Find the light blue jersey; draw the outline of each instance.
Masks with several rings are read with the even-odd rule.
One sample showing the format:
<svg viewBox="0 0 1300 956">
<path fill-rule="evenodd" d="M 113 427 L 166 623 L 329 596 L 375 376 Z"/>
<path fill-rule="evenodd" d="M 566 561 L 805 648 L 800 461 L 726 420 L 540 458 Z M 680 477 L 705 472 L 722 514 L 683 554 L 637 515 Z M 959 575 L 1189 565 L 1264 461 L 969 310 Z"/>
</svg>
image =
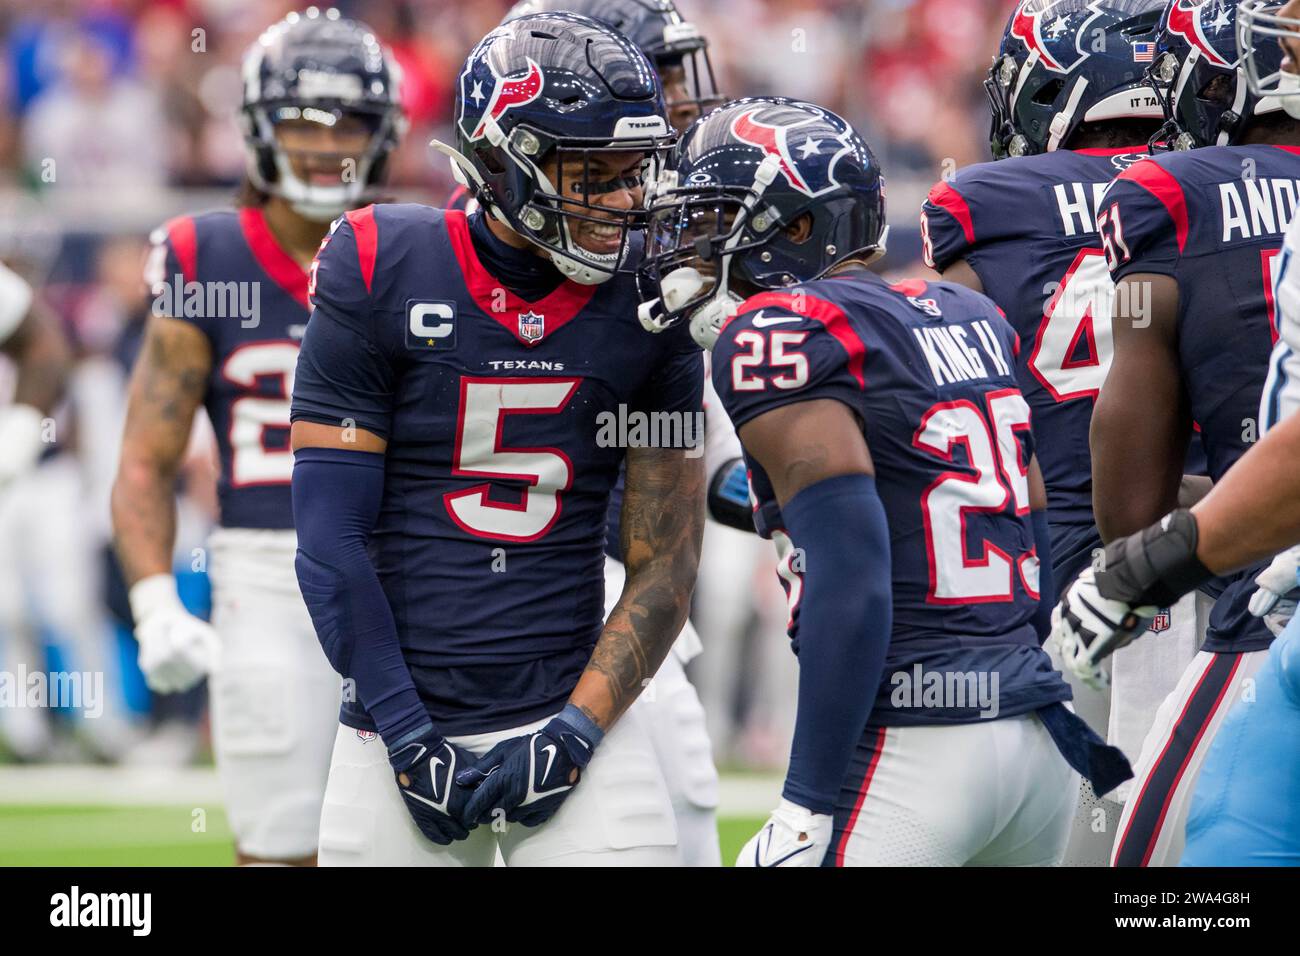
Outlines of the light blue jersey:
<svg viewBox="0 0 1300 956">
<path fill-rule="evenodd" d="M 1198 779 L 1186 830 L 1186 848 L 1180 864 L 1187 867 L 1264 866 L 1300 866 L 1300 616 L 1296 616 L 1272 645 L 1266 662 L 1257 674 L 1254 699 L 1244 699 L 1231 710 L 1211 747 Z"/>
</svg>

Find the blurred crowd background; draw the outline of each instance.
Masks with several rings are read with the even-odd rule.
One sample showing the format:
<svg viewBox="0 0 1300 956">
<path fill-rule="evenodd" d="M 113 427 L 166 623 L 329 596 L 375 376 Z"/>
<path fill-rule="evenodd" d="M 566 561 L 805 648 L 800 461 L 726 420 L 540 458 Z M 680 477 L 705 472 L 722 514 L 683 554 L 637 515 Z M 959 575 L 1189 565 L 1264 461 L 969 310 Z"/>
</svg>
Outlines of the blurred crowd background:
<svg viewBox="0 0 1300 956">
<path fill-rule="evenodd" d="M 136 668 L 124 592 L 109 554 L 108 492 L 114 471 L 127 374 L 149 307 L 140 272 L 150 230 L 173 215 L 231 204 L 245 157 L 237 122 L 241 54 L 265 27 L 299 5 L 272 0 L 0 0 L 0 257 L 26 272 L 63 323 L 78 353 L 78 365 L 52 448 L 35 474 L 9 488 L 0 501 L 0 670 L 13 675 L 54 670 L 95 671 L 107 675 L 105 713 L 94 721 L 38 709 L 0 707 L 0 760 L 182 764 L 206 758 L 204 690 L 165 699 L 150 696 Z M 812 100 L 844 114 L 873 146 L 887 174 L 892 232 L 888 269 L 905 270 L 919 266 L 917 215 L 924 192 L 947 170 L 988 158 L 988 109 L 981 86 L 1012 0 L 680 0 L 679 9 L 707 35 L 719 84 L 727 95 L 780 94 Z M 691 667 L 709 715 L 717 760 L 725 767 L 783 767 L 793 715 L 795 662 L 783 637 L 786 613 L 767 542 L 712 526 L 706 544 L 695 618 L 708 650 Z M 426 143 L 449 135 L 455 80 L 467 51 L 510 7 L 504 0 L 361 0 L 332 4 L 371 25 L 401 63 L 411 131 L 391 168 L 393 193 L 417 201 L 441 203 L 453 188 L 446 163 L 432 160 Z M 204 540 L 214 514 L 212 439 L 198 428 L 182 494 L 177 566 L 188 604 L 201 612 L 205 601 Z M 5 369 L 0 366 L 0 403 L 5 399 Z"/>
</svg>

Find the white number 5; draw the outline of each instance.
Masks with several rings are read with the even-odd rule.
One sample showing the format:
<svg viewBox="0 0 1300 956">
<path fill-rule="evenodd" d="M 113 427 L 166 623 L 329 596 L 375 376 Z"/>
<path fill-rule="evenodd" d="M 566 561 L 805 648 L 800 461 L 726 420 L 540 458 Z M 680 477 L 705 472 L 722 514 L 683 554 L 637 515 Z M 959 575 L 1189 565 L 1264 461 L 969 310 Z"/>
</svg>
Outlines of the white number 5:
<svg viewBox="0 0 1300 956">
<path fill-rule="evenodd" d="M 563 451 L 553 448 L 509 448 L 501 444 L 506 415 L 556 414 L 565 407 L 581 383 L 581 379 L 531 378 L 468 378 L 462 378 L 459 416 L 452 474 L 461 477 L 477 477 L 526 483 L 518 503 L 504 503 L 490 499 L 491 481 L 444 495 L 444 502 L 453 521 L 464 530 L 478 537 L 519 542 L 537 540 L 549 530 L 561 512 L 560 493 L 569 489 L 573 478 L 573 463 Z"/>
</svg>

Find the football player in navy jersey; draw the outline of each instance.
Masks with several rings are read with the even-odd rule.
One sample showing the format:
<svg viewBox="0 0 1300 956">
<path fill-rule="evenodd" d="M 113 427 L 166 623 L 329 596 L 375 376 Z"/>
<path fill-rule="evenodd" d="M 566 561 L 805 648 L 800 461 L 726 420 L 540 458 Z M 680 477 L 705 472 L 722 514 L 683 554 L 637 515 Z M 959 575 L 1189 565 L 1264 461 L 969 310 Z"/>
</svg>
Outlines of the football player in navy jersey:
<svg viewBox="0 0 1300 956">
<path fill-rule="evenodd" d="M 313 9 L 275 24 L 251 47 L 244 61 L 243 119 L 249 171 L 239 208 L 174 219 L 156 233 L 147 277 L 155 294 L 155 312 L 132 379 L 120 464 L 112 499 L 116 545 L 126 573 L 143 671 L 151 688 L 164 693 L 186 689 L 210 673 L 215 753 L 240 862 L 310 863 L 315 859 L 320 813 L 340 696 L 339 680 L 322 653 L 293 572 L 292 455 L 289 449 L 289 400 L 299 348 L 308 320 L 308 267 L 333 218 L 365 201 L 402 129 L 395 65 L 365 24 Z M 186 612 L 178 597 L 172 567 L 175 530 L 174 485 L 200 405 L 214 424 L 220 456 L 220 525 L 210 543 L 214 606 L 211 626 Z"/>
<path fill-rule="evenodd" d="M 1166 9 L 1155 72 L 1164 86 L 1169 138 L 1176 148 L 1131 166 L 1110 186 L 1098 215 L 1101 240 L 1116 286 L 1114 318 L 1115 359 L 1096 406 L 1092 426 L 1094 501 L 1098 524 L 1106 541 L 1141 531 L 1162 516 L 1171 537 L 1195 535 L 1184 511 L 1174 511 L 1187 441 L 1196 422 L 1213 479 L 1218 482 L 1256 438 L 1258 410 L 1276 331 L 1273 290 L 1282 238 L 1300 195 L 1300 124 L 1283 111 L 1277 97 L 1261 98 L 1251 90 L 1234 38 L 1237 9 L 1229 0 L 1173 1 Z M 1132 795 L 1125 806 L 1113 857 L 1115 865 L 1174 865 L 1180 859 L 1190 798 L 1204 758 L 1225 717 L 1265 660 L 1273 634 L 1247 610 L 1260 566 L 1205 584 L 1216 596 L 1204 644 L 1158 712 L 1140 758 Z M 1100 627 L 1088 607 L 1109 596 L 1108 577 L 1089 567 L 1070 591 L 1056 632 L 1079 677 L 1099 681 L 1096 665 L 1108 650 L 1104 643 L 1085 654 L 1083 633 Z M 1254 51 L 1261 71 L 1278 71 L 1282 51 L 1270 42 Z M 1120 311 L 1139 296 L 1150 303 L 1148 318 L 1138 321 Z M 1114 545 L 1107 548 L 1107 565 L 1119 557 Z"/>
<path fill-rule="evenodd" d="M 1205 499 L 1173 520 L 1163 521 L 1109 544 L 1107 566 L 1096 574 L 1096 593 L 1072 592 L 1059 622 L 1080 665 L 1093 667 L 1102 655 L 1132 639 L 1153 611 L 1151 604 L 1205 583 L 1213 575 L 1247 567 L 1285 548 L 1256 580 L 1260 586 L 1251 599 L 1250 612 L 1265 619 L 1278 637 L 1270 646 L 1267 660 L 1255 675 L 1254 692 L 1235 703 L 1209 748 L 1197 780 L 1187 820 L 1182 866 L 1275 866 L 1300 864 L 1300 618 L 1294 618 L 1300 533 L 1300 489 L 1294 464 L 1300 454 L 1300 390 L 1297 386 L 1296 350 L 1300 347 L 1300 275 L 1294 265 L 1300 237 L 1300 219 L 1291 218 L 1274 281 L 1278 337 L 1260 404 L 1261 442 L 1244 454 Z M 1253 96 L 1276 97 L 1287 114 L 1300 120 L 1300 0 L 1284 4 L 1247 2 L 1238 6 L 1238 48 Z M 1271 71 L 1267 49 L 1280 41 L 1287 52 L 1279 73 Z M 1072 606 L 1085 612 L 1071 620 Z M 1077 603 L 1085 597 L 1092 608 Z"/>
<path fill-rule="evenodd" d="M 703 643 L 689 620 L 655 677 L 653 688 L 639 697 L 634 707 L 654 711 L 646 717 L 674 807 L 682 864 L 689 866 L 715 866 L 721 863 L 716 816 L 719 785 L 702 704 L 683 667 L 703 651 Z M 684 20 L 672 0 L 524 0 L 509 11 L 502 22 L 535 13 L 565 11 L 593 17 L 623 33 L 645 53 L 654 66 L 663 86 L 670 125 L 680 134 L 704 112 L 723 101 L 716 93 L 706 40 L 694 25 Z M 744 465 L 735 432 L 706 377 L 704 400 L 704 459 L 710 518 L 751 534 L 754 529 Z M 606 544 L 606 611 L 610 611 L 621 592 L 625 575 L 620 540 L 623 478 L 621 474 L 610 498 Z M 447 208 L 477 209 L 465 186 L 458 186 Z"/>
<path fill-rule="evenodd" d="M 655 307 L 664 328 L 688 323 L 699 342 L 714 345 L 713 382 L 738 428 L 750 468 L 759 532 L 776 541 L 791 608 L 790 635 L 800 663 L 797 721 L 781 806 L 741 853 L 740 865 L 1052 864 L 1065 846 L 1077 793 L 1074 768 L 1092 776 L 1103 793 L 1128 773 L 1124 761 L 1063 706 L 1071 692 L 1039 645 L 1047 624 L 1039 589 L 1051 592 L 1043 495 L 1027 405 L 1014 380 L 1015 334 L 992 301 L 955 283 L 911 281 L 889 285 L 866 267 L 884 252 L 885 214 L 881 174 L 868 147 L 841 118 L 815 105 L 778 98 L 751 98 L 728 103 L 696 123 L 679 144 L 673 167 L 652 190 L 645 281 L 660 292 Z"/>
<path fill-rule="evenodd" d="M 1112 354 L 1110 323 L 1113 288 L 1095 225 L 1099 200 L 1112 178 L 1147 155 L 1147 142 L 1160 126 L 1164 112 L 1144 76 L 1153 57 L 1164 0 L 1022 0 L 1012 13 L 986 83 L 992 110 L 992 149 L 997 161 L 969 166 L 933 187 L 921 214 L 924 259 L 945 278 L 985 293 L 1001 308 L 1019 336 L 1016 375 L 1034 418 L 1037 455 L 1046 489 L 1055 581 L 1068 584 L 1099 551 L 1102 543 L 1093 518 L 1088 430 L 1094 401 L 1109 368 Z M 1149 714 L 1173 687 L 1178 667 L 1165 683 L 1146 680 L 1135 686 L 1117 674 L 1116 693 L 1124 697 L 1112 714 L 1110 694 L 1075 684 L 1075 707 L 1100 735 L 1115 725 L 1118 739 L 1137 755 L 1150 720 L 1126 721 L 1127 714 Z M 1065 864 L 1107 865 L 1122 804 L 1098 797 L 1084 782 Z M 1195 600 L 1190 596 L 1165 616 L 1188 657 L 1195 651 Z M 1104 828 L 1094 825 L 1098 806 L 1108 817 Z M 1129 670 L 1145 676 L 1151 669 L 1139 661 Z M 1171 640 L 1160 649 L 1146 644 L 1128 654 L 1173 647 Z"/>
<path fill-rule="evenodd" d="M 457 82 L 456 145 L 435 143 L 463 172 L 484 212 L 475 214 L 383 204 L 350 213 L 338 222 L 314 263 L 313 313 L 299 362 L 293 395 L 294 494 L 300 584 L 329 659 L 357 690 L 343 708 L 320 827 L 322 864 L 491 865 L 498 847 L 508 865 L 678 863 L 673 811 L 647 730 L 631 705 L 658 668 L 686 619 L 698 558 L 704 495 L 699 457 L 691 447 L 602 440 L 602 423 L 622 414 L 676 419 L 699 415 L 702 355 L 685 333 L 651 337 L 637 323 L 637 290 L 628 268 L 638 254 L 642 183 L 669 144 L 661 89 L 650 62 L 626 37 L 587 17 L 550 12 L 498 26 L 473 49 Z M 607 621 L 602 600 L 605 511 L 623 459 L 628 471 L 620 526 L 628 580 Z"/>
<path fill-rule="evenodd" d="M 1153 49 L 1164 0 L 1066 0 L 1047 5 L 1039 0 L 1023 0 L 1012 14 L 986 84 L 993 112 L 992 148 L 997 161 L 967 167 L 934 186 L 921 214 L 924 260 L 946 278 L 985 293 L 1003 309 L 1022 342 L 1016 370 L 1036 421 L 1056 570 L 1063 583 L 1079 572 L 1100 544 L 1092 518 L 1090 468 L 1087 433 L 1093 402 L 1112 360 L 1109 315 L 1113 291 L 1095 225 L 1099 197 L 1114 177 L 1147 154 L 1147 142 L 1163 119 L 1159 101 L 1145 81 L 1147 51 Z M 1098 30 L 1104 42 L 1092 44 Z"/>
<path fill-rule="evenodd" d="M 1300 864 L 1300 619 L 1294 616 L 1300 546 L 1300 495 L 1294 463 L 1300 455 L 1300 400 L 1296 357 L 1300 342 L 1300 275 L 1294 264 L 1300 241 L 1300 219 L 1292 217 L 1274 279 L 1278 337 L 1260 404 L 1261 427 L 1268 433 L 1229 470 L 1206 499 L 1174 520 L 1160 522 L 1109 545 L 1113 558 L 1096 577 L 1096 594 L 1071 593 L 1058 623 L 1079 663 L 1089 666 L 1114 647 L 1130 639 L 1151 613 L 1150 601 L 1203 584 L 1214 573 L 1240 569 L 1283 549 L 1259 577 L 1249 609 L 1279 635 L 1269 648 L 1268 659 L 1256 674 L 1254 691 L 1233 706 L 1205 756 L 1188 815 L 1182 866 L 1271 866 Z M 1291 118 L 1300 118 L 1300 0 L 1284 4 L 1249 2 L 1238 6 L 1238 48 L 1252 95 L 1276 99 Z M 1277 72 L 1266 50 L 1280 42 L 1285 55 Z M 1077 603 L 1080 597 L 1101 600 L 1090 609 Z M 1071 604 L 1086 613 L 1071 617 Z"/>
</svg>

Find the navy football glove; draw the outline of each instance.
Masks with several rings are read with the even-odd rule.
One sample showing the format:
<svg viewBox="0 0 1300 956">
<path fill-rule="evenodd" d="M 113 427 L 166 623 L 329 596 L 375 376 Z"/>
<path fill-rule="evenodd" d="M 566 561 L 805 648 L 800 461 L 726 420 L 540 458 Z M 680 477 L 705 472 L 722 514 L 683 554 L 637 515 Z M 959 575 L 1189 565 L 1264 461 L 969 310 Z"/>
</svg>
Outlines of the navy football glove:
<svg viewBox="0 0 1300 956">
<path fill-rule="evenodd" d="M 433 843 L 444 846 L 467 837 L 474 824 L 465 825 L 463 812 L 470 792 L 455 784 L 456 774 L 474 762 L 473 755 L 447 741 L 430 725 L 405 736 L 389 753 L 389 760 L 395 772 L 397 784 L 408 810 L 420 831 Z"/>
<path fill-rule="evenodd" d="M 571 703 L 540 730 L 498 743 L 472 766 L 458 775 L 456 783 L 473 791 L 464 811 L 464 819 L 474 824 L 490 822 L 495 811 L 504 809 L 507 822 L 517 822 L 530 827 L 539 826 L 551 818 L 577 783 L 604 733 L 584 714 Z"/>
</svg>

